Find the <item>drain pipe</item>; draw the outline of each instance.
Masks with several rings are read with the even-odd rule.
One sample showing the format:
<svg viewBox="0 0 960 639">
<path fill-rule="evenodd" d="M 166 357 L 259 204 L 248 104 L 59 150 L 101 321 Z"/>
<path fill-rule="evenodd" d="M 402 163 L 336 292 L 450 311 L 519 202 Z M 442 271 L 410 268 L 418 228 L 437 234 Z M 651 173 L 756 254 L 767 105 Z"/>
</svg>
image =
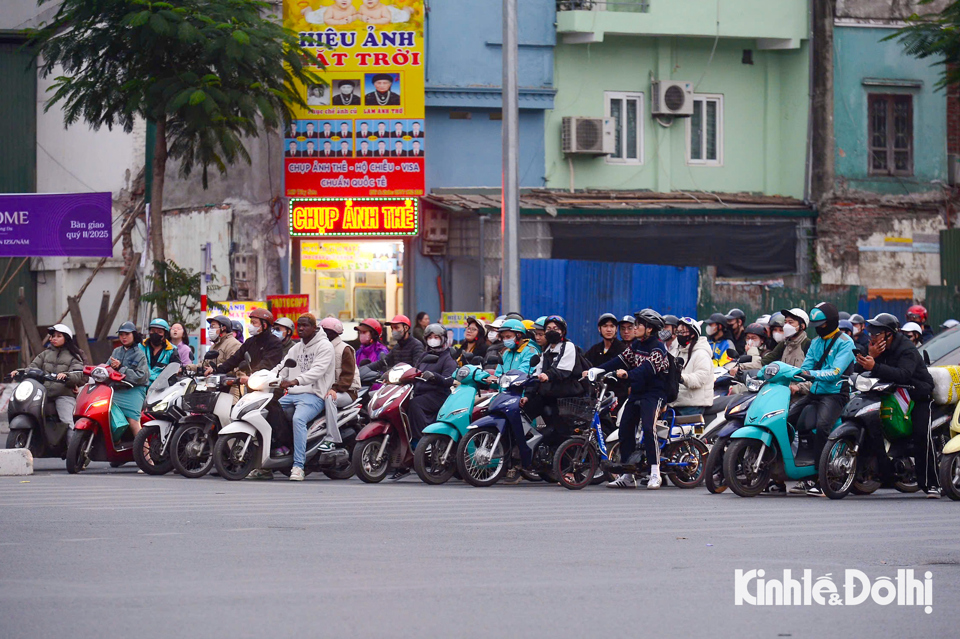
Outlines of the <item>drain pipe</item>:
<svg viewBox="0 0 960 639">
<path fill-rule="evenodd" d="M 482 214 L 479 217 L 479 269 L 480 311 L 486 311 L 485 284 L 485 278 L 484 231 L 486 216 Z"/>
</svg>

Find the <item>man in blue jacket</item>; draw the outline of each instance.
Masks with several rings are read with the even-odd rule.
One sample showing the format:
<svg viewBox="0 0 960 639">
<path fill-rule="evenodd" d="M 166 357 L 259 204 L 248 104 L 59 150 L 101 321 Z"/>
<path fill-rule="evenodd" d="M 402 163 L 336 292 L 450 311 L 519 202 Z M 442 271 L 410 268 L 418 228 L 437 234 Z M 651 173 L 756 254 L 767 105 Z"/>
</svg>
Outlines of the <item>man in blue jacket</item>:
<svg viewBox="0 0 960 639">
<path fill-rule="evenodd" d="M 829 303 L 821 302 L 810 311 L 810 326 L 814 328 L 817 334 L 806 353 L 801 369 L 804 376 L 809 376 L 813 382 L 810 393 L 791 406 L 788 420 L 797 430 L 801 440 L 810 438 L 811 431 L 816 430 L 812 450 L 814 464 L 818 459 L 827 439 L 849 398 L 849 391 L 843 376 L 848 375 L 855 362 L 855 344 L 853 339 L 839 330 L 839 313 L 835 306 Z M 801 482 L 790 491 L 816 495 L 823 495 L 819 487 L 808 482 Z"/>
<path fill-rule="evenodd" d="M 628 349 L 615 358 L 599 367 L 606 371 L 616 371 L 618 378 L 629 380 L 630 391 L 621 421 L 619 438 L 621 465 L 628 466 L 634 463 L 630 459 L 636 447 L 637 426 L 641 424 L 646 458 L 650 465 L 650 474 L 647 489 L 658 489 L 662 484 L 659 468 L 659 446 L 654 432 L 656 420 L 666 401 L 666 384 L 664 377 L 669 365 L 666 347 L 657 335 L 664 327 L 664 320 L 659 313 L 651 309 L 645 309 L 635 314 L 636 321 L 635 336 Z M 617 480 L 607 483 L 608 488 L 637 488 L 636 480 L 632 471 L 620 475 Z"/>
</svg>

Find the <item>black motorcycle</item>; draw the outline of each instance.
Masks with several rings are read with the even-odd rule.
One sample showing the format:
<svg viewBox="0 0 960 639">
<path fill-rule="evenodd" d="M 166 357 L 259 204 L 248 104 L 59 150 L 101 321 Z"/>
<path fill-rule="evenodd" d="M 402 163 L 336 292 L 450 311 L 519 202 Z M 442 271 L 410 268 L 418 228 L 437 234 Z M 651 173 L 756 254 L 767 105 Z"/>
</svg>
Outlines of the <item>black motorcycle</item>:
<svg viewBox="0 0 960 639">
<path fill-rule="evenodd" d="M 28 448 L 34 457 L 65 458 L 72 424 L 66 424 L 60 421 L 56 409 L 54 399 L 48 397 L 43 381 L 57 382 L 56 376 L 37 369 L 23 369 L 11 373 L 9 377 L 13 382 L 19 382 L 8 404 L 8 419 L 10 431 L 6 441 L 6 448 Z"/>
</svg>

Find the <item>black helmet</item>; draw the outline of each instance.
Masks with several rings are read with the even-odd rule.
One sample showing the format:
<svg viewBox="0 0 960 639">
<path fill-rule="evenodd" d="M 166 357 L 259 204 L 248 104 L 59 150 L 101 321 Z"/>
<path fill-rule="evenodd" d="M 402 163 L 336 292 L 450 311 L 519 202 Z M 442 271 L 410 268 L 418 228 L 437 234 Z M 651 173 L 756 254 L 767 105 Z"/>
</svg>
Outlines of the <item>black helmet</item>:
<svg viewBox="0 0 960 639">
<path fill-rule="evenodd" d="M 851 316 L 850 313 L 844 311 L 840 311 L 842 312 L 839 312 L 839 319 L 842 320 L 850 320 Z"/>
<path fill-rule="evenodd" d="M 241 333 L 243 332 L 243 324 L 237 320 L 233 320 L 231 323 L 231 330 L 236 333 L 238 332 Z"/>
<path fill-rule="evenodd" d="M 657 311 L 647 308 L 634 314 L 638 324 L 643 324 L 654 329 L 654 330 L 659 331 L 663 329 L 665 325 L 664 319 Z"/>
<path fill-rule="evenodd" d="M 524 317 L 519 313 L 515 312 L 511 312 L 506 314 L 505 313 L 504 319 L 516 319 L 520 321 L 523 321 Z"/>
<path fill-rule="evenodd" d="M 735 320 L 733 319 L 745 320 L 745 315 L 742 310 L 737 308 L 733 308 L 728 312 L 726 316 L 725 316 L 727 320 Z"/>
<path fill-rule="evenodd" d="M 221 327 L 225 328 L 232 329 L 232 323 L 229 317 L 221 314 L 207 319 L 207 323 L 213 322 L 217 322 Z"/>
<path fill-rule="evenodd" d="M 853 324 L 857 324 L 864 325 L 865 321 L 863 316 L 859 314 L 854 314 L 850 316 L 849 321 Z"/>
<path fill-rule="evenodd" d="M 597 324 L 598 328 L 607 322 L 613 322 L 616 326 L 619 323 L 617 317 L 611 313 L 603 313 L 599 318 Z"/>
<path fill-rule="evenodd" d="M 713 314 L 707 319 L 705 323 L 710 324 L 718 324 L 725 327 L 727 320 L 727 316 L 718 312 Z"/>
<path fill-rule="evenodd" d="M 675 327 L 679 326 L 679 318 L 674 315 L 667 314 L 663 316 L 664 325 L 667 326 L 667 325 Z"/>
<path fill-rule="evenodd" d="M 118 333 L 137 333 L 137 329 L 134 323 L 130 321 L 126 321 L 121 324 L 117 330 Z"/>
<path fill-rule="evenodd" d="M 839 328 L 839 312 L 833 304 L 826 302 L 821 302 L 812 309 L 810 315 L 811 320 L 810 326 L 814 328 L 817 334 L 822 338 L 831 334 Z"/>
<path fill-rule="evenodd" d="M 870 333 L 875 334 L 884 331 L 888 331 L 894 333 L 898 333 L 900 325 L 899 321 L 894 315 L 887 313 L 880 313 L 873 318 L 866 321 L 870 328 Z"/>
<path fill-rule="evenodd" d="M 785 318 L 783 314 L 778 312 L 771 315 L 768 325 L 771 329 L 777 327 L 782 328 L 785 323 Z"/>
<path fill-rule="evenodd" d="M 565 320 L 562 316 L 556 315 L 549 315 L 544 321 L 544 329 L 548 323 L 554 323 L 558 325 L 564 337 L 567 333 L 567 324 Z"/>
<path fill-rule="evenodd" d="M 745 334 L 752 334 L 761 337 L 762 339 L 766 339 L 767 335 L 765 330 L 762 325 L 756 323 L 752 323 L 745 328 Z"/>
</svg>

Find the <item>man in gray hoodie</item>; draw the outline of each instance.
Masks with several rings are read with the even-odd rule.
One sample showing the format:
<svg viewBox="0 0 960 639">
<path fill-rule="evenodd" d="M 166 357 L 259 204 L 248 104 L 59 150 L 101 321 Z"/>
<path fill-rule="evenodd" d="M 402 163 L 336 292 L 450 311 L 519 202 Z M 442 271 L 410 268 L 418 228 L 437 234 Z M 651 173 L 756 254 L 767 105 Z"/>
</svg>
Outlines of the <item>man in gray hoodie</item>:
<svg viewBox="0 0 960 639">
<path fill-rule="evenodd" d="M 291 481 L 302 481 L 305 475 L 304 470 L 307 434 L 307 425 L 325 409 L 324 399 L 333 384 L 335 375 L 334 348 L 323 331 L 318 331 L 315 315 L 308 313 L 298 317 L 297 328 L 301 341 L 292 347 L 284 359 L 272 372 L 279 375 L 282 380 L 280 386 L 288 391 L 279 401 L 282 407 L 294 407 L 293 424 L 293 466 L 290 477 Z M 284 368 L 285 359 L 293 359 L 297 364 L 291 368 Z"/>
</svg>

